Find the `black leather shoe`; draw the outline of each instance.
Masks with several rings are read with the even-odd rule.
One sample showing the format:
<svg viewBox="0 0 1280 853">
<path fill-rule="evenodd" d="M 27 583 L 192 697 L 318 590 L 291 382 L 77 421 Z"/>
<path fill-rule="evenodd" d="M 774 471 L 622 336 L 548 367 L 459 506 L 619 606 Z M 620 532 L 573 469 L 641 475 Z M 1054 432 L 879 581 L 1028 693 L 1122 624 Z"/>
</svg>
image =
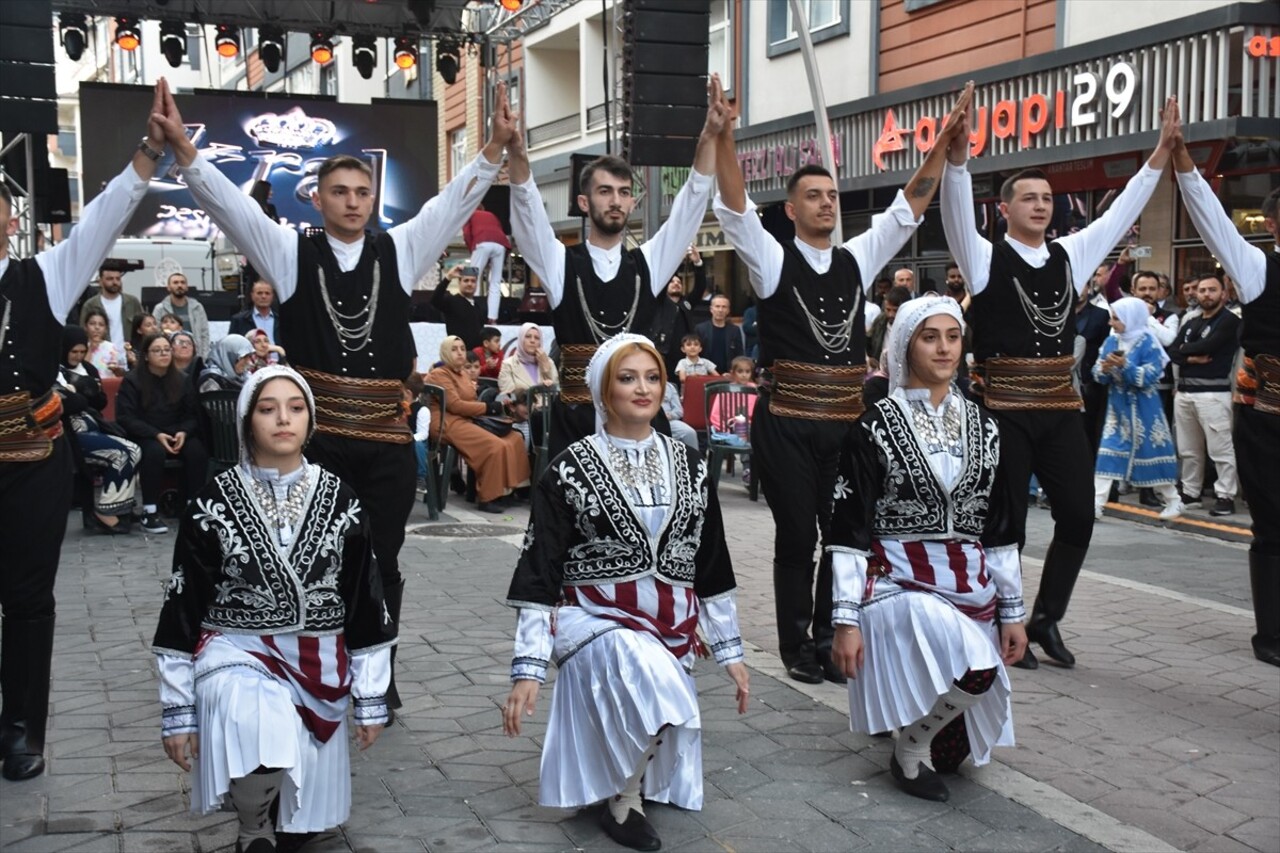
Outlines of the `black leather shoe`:
<svg viewBox="0 0 1280 853">
<path fill-rule="evenodd" d="M 1027 624 L 1026 629 L 1028 640 L 1038 643 L 1047 656 L 1064 667 L 1069 668 L 1074 667 L 1075 663 L 1074 655 L 1065 647 L 1055 622 L 1033 616 Z"/>
<path fill-rule="evenodd" d="M 482 502 L 476 504 L 476 511 L 494 514 L 501 514 L 504 510 L 495 502 Z"/>
<path fill-rule="evenodd" d="M 1151 508 L 1160 508 L 1164 506 L 1163 502 L 1156 496 L 1153 489 L 1145 487 L 1139 490 L 1139 503 L 1143 506 Z"/>
<path fill-rule="evenodd" d="M 821 684 L 825 678 L 823 670 L 815 659 L 793 661 L 785 664 L 788 676 L 792 679 L 803 683 L 814 684 Z"/>
<path fill-rule="evenodd" d="M 276 832 L 276 853 L 297 853 L 307 843 L 318 836 L 319 832 L 292 833 Z"/>
<path fill-rule="evenodd" d="M 907 778 L 895 755 L 891 756 L 890 771 L 895 781 L 903 792 L 919 798 L 933 801 L 946 802 L 949 798 L 949 791 L 940 777 L 932 770 L 922 763 L 917 764 L 917 776 L 913 779 Z"/>
<path fill-rule="evenodd" d="M 847 684 L 847 678 L 838 666 L 834 662 L 829 652 L 819 651 L 817 657 L 819 665 L 826 681 L 836 684 L 843 685 Z"/>
<path fill-rule="evenodd" d="M 661 847 L 661 841 L 647 818 L 633 809 L 629 811 L 626 820 L 621 824 L 616 822 L 607 806 L 602 811 L 600 822 L 603 829 L 616 843 L 629 848 L 644 851 L 658 851 Z"/>
<path fill-rule="evenodd" d="M 1039 668 L 1039 663 L 1032 650 L 1028 644 L 1022 658 L 1012 665 L 1017 668 L 1029 670 L 1035 670 Z"/>
<path fill-rule="evenodd" d="M 238 840 L 235 849 L 238 853 L 277 853 L 278 847 L 270 841 L 262 838 L 254 839 L 247 847 L 242 847 Z"/>
<path fill-rule="evenodd" d="M 3 759 L 3 767 L 0 773 L 4 779 L 11 781 L 20 781 L 36 777 L 43 773 L 45 766 L 43 755 L 21 753 L 9 755 Z"/>
</svg>

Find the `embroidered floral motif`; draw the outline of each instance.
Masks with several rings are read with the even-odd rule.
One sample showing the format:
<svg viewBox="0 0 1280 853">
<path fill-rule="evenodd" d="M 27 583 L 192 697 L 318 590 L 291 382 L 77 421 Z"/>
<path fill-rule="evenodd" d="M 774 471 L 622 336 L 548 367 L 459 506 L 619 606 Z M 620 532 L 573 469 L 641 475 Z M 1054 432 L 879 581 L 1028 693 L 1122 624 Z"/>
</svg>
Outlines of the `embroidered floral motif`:
<svg viewBox="0 0 1280 853">
<path fill-rule="evenodd" d="M 167 585 L 167 591 L 166 598 L 170 598 L 182 595 L 185 583 L 185 570 L 180 564 L 172 574 Z"/>
<path fill-rule="evenodd" d="M 845 479 L 843 475 L 839 475 L 835 483 L 834 492 L 834 500 L 838 501 L 852 496 L 853 491 L 850 485 Z"/>
</svg>

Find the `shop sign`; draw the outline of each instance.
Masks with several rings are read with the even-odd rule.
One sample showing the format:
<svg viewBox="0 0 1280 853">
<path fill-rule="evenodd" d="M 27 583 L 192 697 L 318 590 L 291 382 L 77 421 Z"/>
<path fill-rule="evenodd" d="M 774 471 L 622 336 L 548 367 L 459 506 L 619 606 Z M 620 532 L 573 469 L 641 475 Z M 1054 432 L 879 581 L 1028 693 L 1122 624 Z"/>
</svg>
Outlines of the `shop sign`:
<svg viewBox="0 0 1280 853">
<path fill-rule="evenodd" d="M 1105 113 L 1115 120 L 1125 117 L 1133 107 L 1138 87 L 1138 75 L 1133 65 L 1126 61 L 1115 61 L 1108 66 L 1104 74 L 1080 70 L 1070 77 L 1070 90 L 1058 89 L 1052 92 L 1036 93 L 1021 98 L 997 100 L 993 106 L 981 105 L 973 109 L 971 119 L 970 156 L 980 156 L 992 139 L 1017 138 L 1019 147 L 1028 149 L 1042 131 L 1096 126 Z M 891 107 L 886 110 L 882 130 L 871 151 L 873 163 L 881 170 L 889 170 L 883 159 L 884 154 L 907 149 L 907 136 L 912 137 L 915 148 L 925 154 L 933 148 L 938 130 L 945 124 L 945 117 L 922 116 L 912 127 L 900 127 Z"/>
<path fill-rule="evenodd" d="M 761 181 L 776 177 L 784 179 L 803 166 L 813 164 L 822 165 L 822 150 L 816 137 L 792 143 L 738 151 L 737 157 L 746 182 Z M 834 133 L 831 138 L 834 162 L 838 165 L 842 162 L 840 138 Z"/>
</svg>

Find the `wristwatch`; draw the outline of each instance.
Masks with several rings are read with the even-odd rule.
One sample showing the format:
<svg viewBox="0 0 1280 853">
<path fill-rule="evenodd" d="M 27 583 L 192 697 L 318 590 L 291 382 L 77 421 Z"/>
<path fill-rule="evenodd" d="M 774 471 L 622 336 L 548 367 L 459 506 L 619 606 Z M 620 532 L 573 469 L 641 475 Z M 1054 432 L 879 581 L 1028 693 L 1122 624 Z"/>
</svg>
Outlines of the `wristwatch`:
<svg viewBox="0 0 1280 853">
<path fill-rule="evenodd" d="M 150 146 L 150 139 L 148 136 L 144 136 L 140 141 L 137 149 L 154 162 L 158 162 L 163 155 L 163 151 L 158 151 Z"/>
</svg>

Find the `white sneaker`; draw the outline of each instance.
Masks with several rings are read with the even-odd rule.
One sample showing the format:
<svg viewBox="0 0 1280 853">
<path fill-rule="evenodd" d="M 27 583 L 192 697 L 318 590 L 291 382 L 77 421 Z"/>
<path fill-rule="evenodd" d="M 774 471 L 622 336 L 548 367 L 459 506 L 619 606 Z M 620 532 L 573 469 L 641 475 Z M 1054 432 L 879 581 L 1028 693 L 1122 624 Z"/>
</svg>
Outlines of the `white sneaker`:
<svg viewBox="0 0 1280 853">
<path fill-rule="evenodd" d="M 1098 501 L 1095 505 L 1095 519 L 1102 519 L 1104 516 L 1104 504 Z"/>
<path fill-rule="evenodd" d="M 1162 509 L 1158 515 L 1161 520 L 1168 520 L 1176 518 L 1183 514 L 1185 507 L 1182 501 L 1176 499 L 1169 503 Z"/>
</svg>

